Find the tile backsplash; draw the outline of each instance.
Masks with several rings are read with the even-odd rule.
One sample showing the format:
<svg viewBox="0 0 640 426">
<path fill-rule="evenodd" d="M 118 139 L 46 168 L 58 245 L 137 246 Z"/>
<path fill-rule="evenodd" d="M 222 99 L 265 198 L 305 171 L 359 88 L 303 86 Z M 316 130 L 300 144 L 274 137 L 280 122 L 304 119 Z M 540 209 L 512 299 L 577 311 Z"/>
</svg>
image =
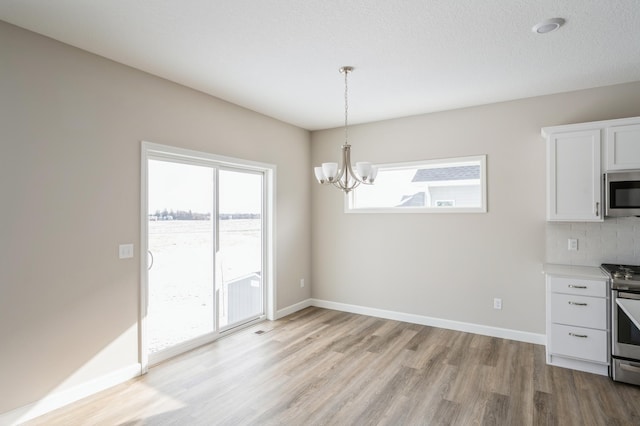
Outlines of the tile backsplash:
<svg viewBox="0 0 640 426">
<path fill-rule="evenodd" d="M 551 263 L 573 265 L 598 266 L 602 263 L 613 263 L 633 265 L 640 265 L 640 218 L 634 217 L 626 218 L 608 218 L 603 222 L 599 223 L 583 222 L 547 222 L 546 229 L 546 262 Z M 568 251 L 568 239 L 578 239 L 578 251 Z"/>
</svg>

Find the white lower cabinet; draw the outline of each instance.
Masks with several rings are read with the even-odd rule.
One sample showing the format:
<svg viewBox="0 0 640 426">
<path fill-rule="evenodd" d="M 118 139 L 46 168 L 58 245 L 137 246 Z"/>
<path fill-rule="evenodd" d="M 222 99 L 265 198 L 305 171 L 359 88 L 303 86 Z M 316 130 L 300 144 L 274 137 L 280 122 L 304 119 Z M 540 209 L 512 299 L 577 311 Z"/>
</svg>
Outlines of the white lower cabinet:
<svg viewBox="0 0 640 426">
<path fill-rule="evenodd" d="M 600 279 L 586 279 L 582 277 L 558 276 L 547 274 L 546 278 L 547 288 L 547 363 L 553 365 L 604 375 L 608 375 L 609 364 L 608 280 L 604 278 Z"/>
</svg>

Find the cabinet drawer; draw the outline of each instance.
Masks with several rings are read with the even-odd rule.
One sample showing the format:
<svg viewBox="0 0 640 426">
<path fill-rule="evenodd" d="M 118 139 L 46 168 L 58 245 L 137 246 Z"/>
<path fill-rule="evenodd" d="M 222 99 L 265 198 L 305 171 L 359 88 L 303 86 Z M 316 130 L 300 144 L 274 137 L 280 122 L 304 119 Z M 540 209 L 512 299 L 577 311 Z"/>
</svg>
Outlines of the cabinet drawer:
<svg viewBox="0 0 640 426">
<path fill-rule="evenodd" d="M 607 342 L 607 332 L 602 330 L 598 330 L 555 324 L 551 324 L 550 353 L 565 356 L 604 363 L 608 363 Z"/>
<path fill-rule="evenodd" d="M 561 324 L 607 330 L 607 300 L 602 298 L 552 293 L 550 294 L 551 302 L 551 322 Z"/>
<path fill-rule="evenodd" d="M 577 278 L 572 278 L 549 276 L 550 284 L 550 288 L 551 292 L 556 293 L 572 294 L 588 296 L 602 297 L 606 297 L 607 289 L 606 280 L 598 281 L 600 280 L 592 280 Z"/>
</svg>

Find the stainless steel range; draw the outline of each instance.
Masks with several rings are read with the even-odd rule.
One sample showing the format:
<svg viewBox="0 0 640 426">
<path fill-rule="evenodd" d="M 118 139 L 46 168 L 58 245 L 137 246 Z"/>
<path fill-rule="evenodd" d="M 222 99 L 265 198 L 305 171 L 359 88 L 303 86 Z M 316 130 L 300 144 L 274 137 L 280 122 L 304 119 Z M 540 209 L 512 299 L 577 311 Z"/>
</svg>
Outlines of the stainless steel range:
<svg viewBox="0 0 640 426">
<path fill-rule="evenodd" d="M 640 266 L 624 265 L 602 264 L 601 269 L 611 277 L 611 356 L 611 377 L 617 381 L 640 385 Z"/>
</svg>

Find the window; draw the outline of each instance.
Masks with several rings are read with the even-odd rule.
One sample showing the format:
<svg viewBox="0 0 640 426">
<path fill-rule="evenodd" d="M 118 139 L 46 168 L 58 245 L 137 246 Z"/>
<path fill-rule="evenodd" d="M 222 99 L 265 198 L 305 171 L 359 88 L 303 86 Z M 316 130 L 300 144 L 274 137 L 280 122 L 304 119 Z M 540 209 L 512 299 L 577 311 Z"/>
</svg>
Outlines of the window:
<svg viewBox="0 0 640 426">
<path fill-rule="evenodd" d="M 360 212 L 383 213 L 426 212 L 486 212 L 486 155 L 479 156 L 452 158 L 415 162 L 378 165 L 378 175 L 374 185 L 361 185 L 347 196 L 346 211 L 356 213 Z"/>
</svg>

